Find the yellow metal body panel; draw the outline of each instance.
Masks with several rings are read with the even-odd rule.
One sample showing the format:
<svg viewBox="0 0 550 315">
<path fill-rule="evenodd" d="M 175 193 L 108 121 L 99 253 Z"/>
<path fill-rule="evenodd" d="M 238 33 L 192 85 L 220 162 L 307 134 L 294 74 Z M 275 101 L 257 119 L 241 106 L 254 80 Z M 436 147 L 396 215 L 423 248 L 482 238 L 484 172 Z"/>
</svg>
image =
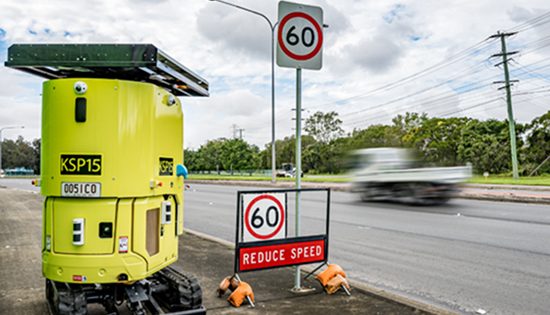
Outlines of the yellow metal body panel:
<svg viewBox="0 0 550 315">
<path fill-rule="evenodd" d="M 43 86 L 41 192 L 45 196 L 43 228 L 43 273 L 46 278 L 56 281 L 74 283 L 99 283 L 132 282 L 145 278 L 176 261 L 178 257 L 178 236 L 183 232 L 183 209 L 182 204 L 183 178 L 176 176 L 176 164 L 183 164 L 183 115 L 180 102 L 163 89 L 149 83 L 104 79 L 59 79 L 45 82 Z M 74 184 L 92 183 L 101 185 L 98 193 L 92 196 L 67 195 L 61 186 L 67 183 Z M 83 244 L 76 244 L 73 238 L 75 218 L 84 221 Z M 77 118 L 77 100 L 85 99 L 85 119 Z M 100 224 L 112 224 L 112 237 L 100 236 Z M 74 87 L 79 80 L 87 84 L 87 91 L 82 94 L 76 93 Z M 166 221 L 163 204 L 168 202 L 171 206 L 170 220 Z"/>
<path fill-rule="evenodd" d="M 109 254 L 114 252 L 114 238 L 99 238 L 99 226 L 100 222 L 115 222 L 116 208 L 116 199 L 111 198 L 107 199 L 92 199 L 56 198 L 53 202 L 52 217 L 54 229 L 52 237 L 53 243 L 53 251 L 58 253 L 73 254 Z M 84 218 L 84 246 L 79 246 L 73 245 L 73 218 Z"/>
<path fill-rule="evenodd" d="M 133 229 L 133 237 L 131 242 L 133 251 L 147 260 L 149 268 L 156 271 L 164 267 L 167 261 L 175 261 L 177 258 L 177 251 L 172 250 L 178 247 L 178 239 L 175 226 L 176 226 L 174 219 L 171 224 L 160 225 L 152 227 L 147 224 L 147 212 L 159 209 L 160 213 L 160 204 L 163 199 L 160 197 L 144 198 L 137 199 L 134 203 L 134 227 L 145 227 L 138 229 Z M 151 254 L 147 249 L 147 242 L 156 242 L 158 246 L 158 250 L 155 254 Z M 150 232 L 151 228 L 158 230 L 157 234 L 153 236 Z M 169 199 L 174 205 L 174 200 L 170 198 Z"/>
<path fill-rule="evenodd" d="M 42 128 L 41 193 L 46 196 L 61 196 L 61 182 L 101 182 L 101 197 L 124 197 L 151 196 L 165 194 L 179 194 L 183 188 L 183 179 L 175 176 L 175 165 L 183 163 L 183 115 L 180 102 L 177 98 L 175 104 L 168 106 L 167 101 L 170 94 L 163 89 L 148 83 L 118 80 L 98 79 L 58 79 L 44 82 L 43 89 Z M 61 155 L 101 155 L 101 175 L 61 175 L 62 166 Z M 75 122 L 75 103 L 77 98 L 86 98 L 86 122 Z M 172 158 L 174 170 L 171 176 L 160 176 L 160 158 Z M 73 85 L 79 81 L 86 83 L 87 87 L 86 93 L 79 95 L 74 92 Z M 72 163 L 65 163 L 69 169 Z"/>
<path fill-rule="evenodd" d="M 60 282 L 87 283 L 100 283 L 131 282 L 142 279 L 152 274 L 176 261 L 178 257 L 178 238 L 176 234 L 176 220 L 171 220 L 170 224 L 161 224 L 161 217 L 156 221 L 160 224 L 155 228 L 158 232 L 159 250 L 155 255 L 149 255 L 146 249 L 147 237 L 146 212 L 151 209 L 160 209 L 164 197 L 132 198 L 115 200 L 111 199 L 74 199 L 51 197 L 47 199 L 44 213 L 45 223 L 44 229 L 45 239 L 50 236 L 51 250 L 47 250 L 44 242 L 43 261 L 43 273 L 46 278 Z M 110 220 L 104 216 L 106 212 L 111 212 L 116 219 L 113 237 L 109 239 L 114 245 L 105 244 L 105 239 L 99 238 L 97 226 L 100 220 Z M 84 229 L 85 233 L 84 244 L 80 246 L 72 245 L 72 222 L 73 216 L 84 216 L 86 220 Z M 119 241 L 120 237 L 128 237 L 128 252 L 119 253 Z M 122 274 L 127 275 L 127 280 L 121 281 L 117 278 Z M 171 197 L 167 200 L 175 205 L 175 199 Z M 63 213 L 63 219 L 57 218 L 59 212 Z"/>
</svg>

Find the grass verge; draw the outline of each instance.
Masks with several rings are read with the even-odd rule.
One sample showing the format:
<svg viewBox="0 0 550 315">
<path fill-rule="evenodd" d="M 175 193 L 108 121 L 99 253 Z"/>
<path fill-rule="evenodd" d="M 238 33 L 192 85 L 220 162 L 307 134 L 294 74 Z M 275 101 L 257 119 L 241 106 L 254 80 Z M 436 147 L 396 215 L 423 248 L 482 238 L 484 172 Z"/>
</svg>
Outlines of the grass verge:
<svg viewBox="0 0 550 315">
<path fill-rule="evenodd" d="M 542 176 L 525 177 L 521 177 L 518 179 L 514 179 L 508 176 L 490 176 L 486 178 L 482 176 L 475 176 L 468 180 L 467 183 L 484 184 L 492 184 L 515 185 L 523 185 L 546 186 L 550 186 L 550 175 L 544 175 Z"/>
<path fill-rule="evenodd" d="M 270 181 L 272 177 L 266 176 L 229 175 L 203 174 L 190 174 L 188 179 L 193 180 L 228 180 L 251 181 Z M 326 182 L 345 183 L 350 181 L 350 179 L 346 177 L 332 176 L 314 176 L 310 177 L 306 175 L 302 179 L 302 181 L 307 182 Z M 294 182 L 296 178 L 290 178 L 278 177 L 276 181 L 283 181 Z"/>
<path fill-rule="evenodd" d="M 550 175 L 527 177 L 521 177 L 516 180 L 511 177 L 505 176 L 500 176 L 490 176 L 486 178 L 482 176 L 475 176 L 468 180 L 467 183 L 478 184 L 526 185 L 545 186 L 550 186 Z M 272 177 L 266 176 L 227 175 L 207 174 L 191 174 L 189 179 L 194 180 L 227 180 L 250 181 L 270 181 Z M 302 179 L 303 182 L 322 182 L 345 183 L 350 181 L 349 177 L 342 176 L 320 175 L 311 176 L 305 175 Z M 296 180 L 293 178 L 285 178 L 279 177 L 276 181 L 285 181 L 292 182 Z"/>
</svg>

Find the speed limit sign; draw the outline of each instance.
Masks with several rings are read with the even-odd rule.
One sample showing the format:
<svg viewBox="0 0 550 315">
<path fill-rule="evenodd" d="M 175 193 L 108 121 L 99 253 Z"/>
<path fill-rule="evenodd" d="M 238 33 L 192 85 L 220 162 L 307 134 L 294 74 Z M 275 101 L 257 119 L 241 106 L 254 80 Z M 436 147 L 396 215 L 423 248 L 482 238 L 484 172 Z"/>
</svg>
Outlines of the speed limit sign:
<svg viewBox="0 0 550 315">
<path fill-rule="evenodd" d="M 279 2 L 279 23 L 277 35 L 277 65 L 284 67 L 319 70 L 322 66 L 323 26 L 323 10 L 319 7 L 306 5 L 283 1 Z"/>
<path fill-rule="evenodd" d="M 265 193 L 263 194 L 250 194 L 243 196 L 242 210 L 243 232 L 243 242 L 272 240 L 286 237 L 286 194 L 282 193 Z"/>
</svg>

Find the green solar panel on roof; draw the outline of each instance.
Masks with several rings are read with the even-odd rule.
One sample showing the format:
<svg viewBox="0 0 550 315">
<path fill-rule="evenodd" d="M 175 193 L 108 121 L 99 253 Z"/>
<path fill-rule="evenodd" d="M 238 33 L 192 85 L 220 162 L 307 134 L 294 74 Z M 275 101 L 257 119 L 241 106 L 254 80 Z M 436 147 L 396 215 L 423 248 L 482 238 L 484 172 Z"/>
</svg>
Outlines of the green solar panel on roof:
<svg viewBox="0 0 550 315">
<path fill-rule="evenodd" d="M 8 48 L 8 59 L 5 63 L 6 66 L 30 73 L 48 79 L 75 77 L 107 78 L 149 82 L 164 87 L 177 96 L 209 96 L 208 82 L 151 44 L 15 44 Z"/>
</svg>

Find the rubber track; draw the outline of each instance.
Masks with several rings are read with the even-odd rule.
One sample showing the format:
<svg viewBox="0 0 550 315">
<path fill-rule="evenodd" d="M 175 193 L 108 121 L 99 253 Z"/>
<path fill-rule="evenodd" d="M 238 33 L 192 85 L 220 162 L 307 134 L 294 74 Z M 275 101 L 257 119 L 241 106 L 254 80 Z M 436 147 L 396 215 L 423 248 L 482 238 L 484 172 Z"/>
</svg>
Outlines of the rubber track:
<svg viewBox="0 0 550 315">
<path fill-rule="evenodd" d="M 87 305 L 85 293 L 81 290 L 71 288 L 70 285 L 60 283 L 50 282 L 51 287 L 47 289 L 48 304 L 50 304 L 50 309 L 54 314 L 65 315 L 83 315 L 87 314 Z M 57 295 L 57 299 L 53 298 Z"/>
<path fill-rule="evenodd" d="M 168 267 L 158 272 L 159 276 L 163 277 L 172 289 L 167 295 L 170 311 L 197 309 L 201 307 L 202 303 L 202 292 L 198 280 L 192 275 L 182 273 L 170 267 Z"/>
</svg>

